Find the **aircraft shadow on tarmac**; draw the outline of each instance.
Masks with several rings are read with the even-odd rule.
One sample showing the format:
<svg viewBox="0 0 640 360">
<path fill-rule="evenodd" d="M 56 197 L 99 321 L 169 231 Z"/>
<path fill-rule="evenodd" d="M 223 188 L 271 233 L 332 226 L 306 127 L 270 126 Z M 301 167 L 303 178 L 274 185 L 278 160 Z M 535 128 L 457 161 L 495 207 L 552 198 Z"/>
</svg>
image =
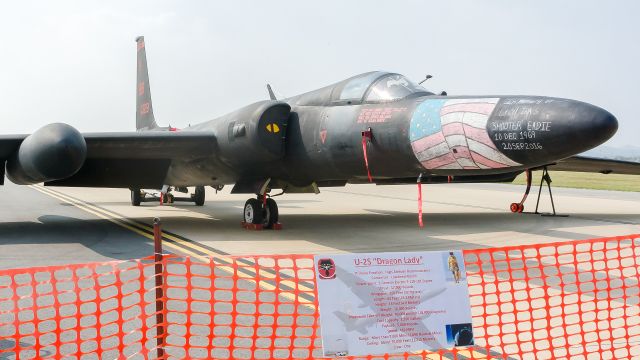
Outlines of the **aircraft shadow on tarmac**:
<svg viewBox="0 0 640 360">
<path fill-rule="evenodd" d="M 278 200 L 278 208 L 304 208 L 300 205 L 291 205 L 294 204 L 299 204 L 320 203 L 324 202 L 321 200 Z M 220 207 L 236 207 L 242 205 L 241 201 L 212 201 L 205 205 L 205 208 L 214 208 L 216 209 Z M 162 206 L 165 206 L 189 209 L 187 210 L 197 211 L 200 207 L 188 202 L 175 202 L 177 203 Z M 90 202 L 94 205 L 101 206 L 107 205 L 112 206 L 116 205 L 121 206 L 130 206 L 130 202 L 126 201 L 116 202 L 111 201 L 107 202 Z M 150 207 L 155 207 L 160 210 L 162 209 L 157 202 L 148 202 L 140 205 L 141 208 Z M 71 204 L 61 203 L 67 206 L 72 206 Z"/>
<path fill-rule="evenodd" d="M 99 219 L 93 219 L 89 220 L 57 215 L 43 215 L 38 218 L 38 222 L 10 222 L 0 223 L 0 245 L 34 245 L 33 253 L 39 253 L 48 258 L 53 259 L 57 256 L 68 257 L 74 255 L 69 253 L 70 248 L 57 249 L 55 245 L 60 244 L 78 244 L 108 258 L 117 259 L 128 259 L 153 255 L 153 244 L 149 242 L 142 236 L 115 225 L 107 220 Z"/>
</svg>

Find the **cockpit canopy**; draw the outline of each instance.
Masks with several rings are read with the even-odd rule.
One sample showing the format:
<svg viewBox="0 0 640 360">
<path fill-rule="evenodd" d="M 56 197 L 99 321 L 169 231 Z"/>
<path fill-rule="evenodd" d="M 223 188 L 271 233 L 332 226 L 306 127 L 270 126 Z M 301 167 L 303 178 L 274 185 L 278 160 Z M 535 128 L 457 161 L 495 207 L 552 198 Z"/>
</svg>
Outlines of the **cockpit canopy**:
<svg viewBox="0 0 640 360">
<path fill-rule="evenodd" d="M 365 103 L 378 103 L 389 102 L 399 100 L 415 94 L 426 95 L 434 95 L 421 86 L 414 83 L 402 75 L 396 73 L 380 72 L 379 71 L 366 73 L 350 78 L 330 86 L 313 91 L 290 99 L 291 105 L 307 105 L 311 106 L 330 105 L 347 105 Z"/>
</svg>

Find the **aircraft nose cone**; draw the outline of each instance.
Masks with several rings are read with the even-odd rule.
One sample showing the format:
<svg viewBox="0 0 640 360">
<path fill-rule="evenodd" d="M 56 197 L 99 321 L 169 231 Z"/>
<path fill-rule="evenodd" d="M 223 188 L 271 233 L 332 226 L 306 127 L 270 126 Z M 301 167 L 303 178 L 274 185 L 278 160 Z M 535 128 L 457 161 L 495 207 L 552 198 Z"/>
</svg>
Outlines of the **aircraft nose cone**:
<svg viewBox="0 0 640 360">
<path fill-rule="evenodd" d="M 498 149 L 513 160 L 527 166 L 537 166 L 546 164 L 578 154 L 598 146 L 613 136 L 617 130 L 618 124 L 617 119 L 608 111 L 590 104 L 573 100 L 550 98 L 541 98 L 519 97 L 502 102 L 489 121 L 494 122 L 488 129 Z"/>
<path fill-rule="evenodd" d="M 618 128 L 618 122 L 614 115 L 603 109 L 593 105 L 581 103 L 577 112 L 576 119 L 577 122 L 576 127 L 578 132 L 577 136 L 583 143 L 587 150 L 597 146 L 603 143 L 612 137 L 616 132 Z"/>
<path fill-rule="evenodd" d="M 571 100 L 558 100 L 550 103 L 543 107 L 540 116 L 540 121 L 550 121 L 553 128 L 543 134 L 541 140 L 547 149 L 547 154 L 556 160 L 583 152 L 593 148 L 603 143 L 614 135 L 618 126 L 617 119 L 609 112 L 596 106 L 583 102 Z"/>
</svg>

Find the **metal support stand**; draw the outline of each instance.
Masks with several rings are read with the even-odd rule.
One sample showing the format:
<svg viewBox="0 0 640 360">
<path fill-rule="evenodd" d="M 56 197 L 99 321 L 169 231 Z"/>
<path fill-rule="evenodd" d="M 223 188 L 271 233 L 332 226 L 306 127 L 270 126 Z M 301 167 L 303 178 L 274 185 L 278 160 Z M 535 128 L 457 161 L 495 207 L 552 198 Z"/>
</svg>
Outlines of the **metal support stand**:
<svg viewBox="0 0 640 360">
<path fill-rule="evenodd" d="M 157 346 L 156 350 L 158 359 L 165 359 L 164 341 L 165 337 L 164 318 L 164 277 L 162 244 L 161 227 L 161 222 L 159 218 L 154 218 L 153 222 L 154 244 L 154 257 L 155 293 L 156 326 L 156 338 Z"/>
<path fill-rule="evenodd" d="M 569 215 L 560 215 L 556 213 L 554 201 L 551 188 L 551 183 L 552 181 L 547 168 L 546 165 L 543 169 L 541 180 L 539 187 L 539 191 L 537 200 L 536 205 L 535 214 L 539 214 L 543 216 L 560 216 L 565 217 Z M 542 213 L 538 212 L 539 205 L 543 183 L 546 182 L 548 189 L 550 197 L 552 208 L 553 213 Z"/>
</svg>

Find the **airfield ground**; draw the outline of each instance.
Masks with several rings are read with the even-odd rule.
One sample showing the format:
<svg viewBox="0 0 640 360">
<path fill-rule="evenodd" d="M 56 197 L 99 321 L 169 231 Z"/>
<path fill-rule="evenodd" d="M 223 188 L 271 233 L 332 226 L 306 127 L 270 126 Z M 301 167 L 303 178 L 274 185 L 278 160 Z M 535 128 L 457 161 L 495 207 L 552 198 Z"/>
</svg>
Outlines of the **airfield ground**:
<svg viewBox="0 0 640 360">
<path fill-rule="evenodd" d="M 8 184 L 0 189 L 3 205 L 0 211 L 0 269 L 137 258 L 152 255 L 151 226 L 153 217 L 162 217 L 166 251 L 200 258 L 224 254 L 266 254 L 366 252 L 462 249 L 536 243 L 640 233 L 640 193 L 556 188 L 554 192 L 557 211 L 570 217 L 551 217 L 532 214 L 511 214 L 508 209 L 509 204 L 521 198 L 524 186 L 501 184 L 448 184 L 424 186 L 424 229 L 417 226 L 417 190 L 415 185 L 389 186 L 362 185 L 325 189 L 318 195 L 306 194 L 282 196 L 278 201 L 284 230 L 278 231 L 248 231 L 240 227 L 241 212 L 247 195 L 230 195 L 227 189 L 217 194 L 208 188 L 206 205 L 201 207 L 185 203 L 165 206 L 150 202 L 136 208 L 129 205 L 129 190 L 115 189 L 45 188 L 38 186 L 19 186 Z M 534 211 L 537 191 L 534 187 L 524 211 Z M 541 211 L 550 211 L 548 197 L 544 191 Z M 172 357 L 185 357 L 181 347 L 172 347 Z M 0 349 L 13 346 L 11 340 L 0 343 Z M 313 355 L 319 357 L 319 344 Z M 54 328 L 41 328 L 46 332 Z"/>
<path fill-rule="evenodd" d="M 567 240 L 640 233 L 640 193 L 553 188 L 557 211 L 570 217 L 549 217 L 530 214 L 511 214 L 508 209 L 510 203 L 520 200 L 524 187 L 510 184 L 448 184 L 424 186 L 424 229 L 417 226 L 417 190 L 415 185 L 397 186 L 356 185 L 343 188 L 324 188 L 320 194 L 294 194 L 277 197 L 284 229 L 280 231 L 249 231 L 240 227 L 241 213 L 247 195 L 231 195 L 228 188 L 217 194 L 211 189 L 207 189 L 207 202 L 202 208 L 189 203 L 161 206 L 149 202 L 138 208 L 129 205 L 129 191 L 120 189 L 46 188 L 39 186 L 24 187 L 7 184 L 0 190 L 3 202 L 0 212 L 0 268 L 9 268 L 144 257 L 153 254 L 149 228 L 154 216 L 162 218 L 164 229 L 171 233 L 166 237 L 165 251 L 202 257 L 219 254 L 325 253 L 436 250 L 488 247 Z M 525 212 L 534 211 L 537 191 L 535 186 L 525 205 Z M 546 188 L 540 206 L 542 211 L 551 211 Z"/>
<path fill-rule="evenodd" d="M 610 174 L 569 172 L 559 171 L 555 171 L 551 173 L 553 186 L 561 187 L 585 189 L 607 190 L 640 192 L 640 179 L 634 175 Z M 514 183 L 522 185 L 526 184 L 526 175 L 523 173 L 515 179 Z M 542 173 L 539 171 L 533 173 L 533 184 L 539 184 Z"/>
</svg>

